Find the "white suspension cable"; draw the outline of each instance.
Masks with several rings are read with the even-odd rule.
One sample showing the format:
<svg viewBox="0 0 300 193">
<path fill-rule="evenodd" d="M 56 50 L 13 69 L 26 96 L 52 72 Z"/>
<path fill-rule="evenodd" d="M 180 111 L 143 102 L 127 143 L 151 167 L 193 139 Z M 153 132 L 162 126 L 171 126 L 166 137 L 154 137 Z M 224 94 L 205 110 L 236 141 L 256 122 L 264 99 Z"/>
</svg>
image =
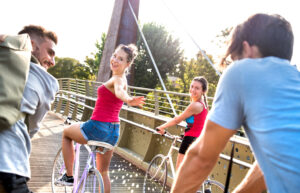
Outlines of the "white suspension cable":
<svg viewBox="0 0 300 193">
<path fill-rule="evenodd" d="M 164 0 L 162 0 L 166 7 L 174 18 L 175 18 L 176 22 L 181 26 L 183 26 L 183 29 L 185 33 L 189 36 L 192 41 L 198 48 L 202 54 L 213 68 L 218 75 L 221 76 L 220 72 L 217 70 L 212 62 L 202 49 L 200 47 L 194 39 L 186 29 L 187 29 L 177 18 L 175 15 L 167 5 Z"/>
<path fill-rule="evenodd" d="M 142 38 L 144 42 L 151 59 L 157 74 L 159 78 L 161 84 L 165 92 L 166 91 L 167 91 L 164 83 L 161 77 L 160 73 L 158 69 L 155 61 L 152 55 L 152 53 L 145 38 L 143 33 L 138 23 L 137 17 L 136 16 L 131 5 L 130 0 L 128 0 L 128 3 L 133 16 L 137 25 Z M 166 94 L 168 101 L 169 102 L 173 112 L 176 117 L 177 115 L 177 114 L 173 105 L 171 99 L 168 94 Z"/>
</svg>

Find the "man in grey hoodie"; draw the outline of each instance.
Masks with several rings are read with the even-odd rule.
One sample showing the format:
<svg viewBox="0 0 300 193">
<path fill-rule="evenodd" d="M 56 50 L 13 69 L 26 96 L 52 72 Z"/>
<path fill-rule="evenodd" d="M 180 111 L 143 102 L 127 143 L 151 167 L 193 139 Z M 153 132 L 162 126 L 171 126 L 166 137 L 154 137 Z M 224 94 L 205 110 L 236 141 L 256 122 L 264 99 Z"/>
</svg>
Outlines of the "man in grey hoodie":
<svg viewBox="0 0 300 193">
<path fill-rule="evenodd" d="M 1 154 L 0 161 L 0 191 L 7 193 L 29 193 L 30 191 L 27 186 L 27 182 L 30 177 L 30 168 L 29 159 L 31 148 L 30 138 L 39 130 L 39 124 L 50 109 L 50 103 L 54 100 L 56 92 L 58 91 L 58 83 L 56 79 L 46 71 L 48 68 L 55 65 L 54 56 L 55 58 L 55 47 L 57 43 L 57 37 L 55 33 L 47 30 L 40 26 L 29 25 L 19 32 L 19 34 L 23 34 L 27 33 L 30 36 L 32 45 L 32 55 L 28 77 L 24 91 L 20 111 L 27 115 L 22 119 L 16 122 L 10 129 L 2 130 L 0 132 L 0 150 Z"/>
</svg>

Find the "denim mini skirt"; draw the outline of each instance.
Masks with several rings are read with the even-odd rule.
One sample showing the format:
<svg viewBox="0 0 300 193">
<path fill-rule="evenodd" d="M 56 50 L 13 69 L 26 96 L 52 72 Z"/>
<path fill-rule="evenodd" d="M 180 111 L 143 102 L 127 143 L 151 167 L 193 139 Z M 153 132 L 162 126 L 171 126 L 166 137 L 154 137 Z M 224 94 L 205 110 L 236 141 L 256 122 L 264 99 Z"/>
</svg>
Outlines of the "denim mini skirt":
<svg viewBox="0 0 300 193">
<path fill-rule="evenodd" d="M 120 131 L 119 132 L 120 125 L 119 123 L 103 122 L 93 120 L 89 120 L 89 121 L 82 123 L 81 122 L 80 128 L 81 132 L 86 140 L 88 141 L 91 140 L 105 142 L 115 146 L 118 140 Z"/>
</svg>

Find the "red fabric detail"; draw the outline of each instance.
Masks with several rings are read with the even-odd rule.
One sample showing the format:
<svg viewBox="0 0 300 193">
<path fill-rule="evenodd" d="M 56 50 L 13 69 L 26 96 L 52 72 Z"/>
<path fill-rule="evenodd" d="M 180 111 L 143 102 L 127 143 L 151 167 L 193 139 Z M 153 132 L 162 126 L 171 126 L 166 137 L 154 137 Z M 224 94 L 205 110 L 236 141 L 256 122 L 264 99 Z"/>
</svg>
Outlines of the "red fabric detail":
<svg viewBox="0 0 300 193">
<path fill-rule="evenodd" d="M 119 113 L 121 108 L 123 104 L 123 101 L 118 98 L 109 90 L 103 85 L 99 87 L 98 86 L 97 94 L 98 92 L 98 97 L 95 106 L 91 119 L 94 120 L 104 122 L 119 122 Z"/>
<path fill-rule="evenodd" d="M 194 121 L 193 125 L 189 131 L 185 132 L 184 136 L 186 136 L 199 137 L 203 129 L 203 128 L 206 118 L 208 112 L 206 108 L 205 109 L 205 105 L 201 102 L 200 102 L 203 106 L 203 110 L 199 114 L 193 115 L 194 117 Z"/>
</svg>

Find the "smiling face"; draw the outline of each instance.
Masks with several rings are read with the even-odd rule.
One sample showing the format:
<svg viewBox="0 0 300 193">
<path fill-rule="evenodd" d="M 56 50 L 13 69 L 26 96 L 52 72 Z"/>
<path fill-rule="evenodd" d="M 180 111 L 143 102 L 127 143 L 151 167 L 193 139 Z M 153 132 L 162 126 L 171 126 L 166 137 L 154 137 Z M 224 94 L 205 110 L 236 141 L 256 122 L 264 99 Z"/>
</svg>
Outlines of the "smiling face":
<svg viewBox="0 0 300 193">
<path fill-rule="evenodd" d="M 41 65 L 42 66 L 47 70 L 49 69 L 47 68 L 54 66 L 55 64 L 55 48 L 56 46 L 54 42 L 48 38 L 43 39 L 45 40 L 41 40 L 39 41 L 37 40 L 33 40 L 32 45 L 33 45 L 33 49 L 32 53 L 39 61 Z"/>
<path fill-rule="evenodd" d="M 201 82 L 193 80 L 191 83 L 189 92 L 190 94 L 190 98 L 191 96 L 192 101 L 196 101 L 200 100 L 203 94 L 204 94 L 202 84 Z"/>
<path fill-rule="evenodd" d="M 130 64 L 127 60 L 127 54 L 124 50 L 119 48 L 115 51 L 110 60 L 110 67 L 113 73 L 113 75 L 122 75 L 124 74 L 126 69 L 128 68 Z"/>
</svg>

